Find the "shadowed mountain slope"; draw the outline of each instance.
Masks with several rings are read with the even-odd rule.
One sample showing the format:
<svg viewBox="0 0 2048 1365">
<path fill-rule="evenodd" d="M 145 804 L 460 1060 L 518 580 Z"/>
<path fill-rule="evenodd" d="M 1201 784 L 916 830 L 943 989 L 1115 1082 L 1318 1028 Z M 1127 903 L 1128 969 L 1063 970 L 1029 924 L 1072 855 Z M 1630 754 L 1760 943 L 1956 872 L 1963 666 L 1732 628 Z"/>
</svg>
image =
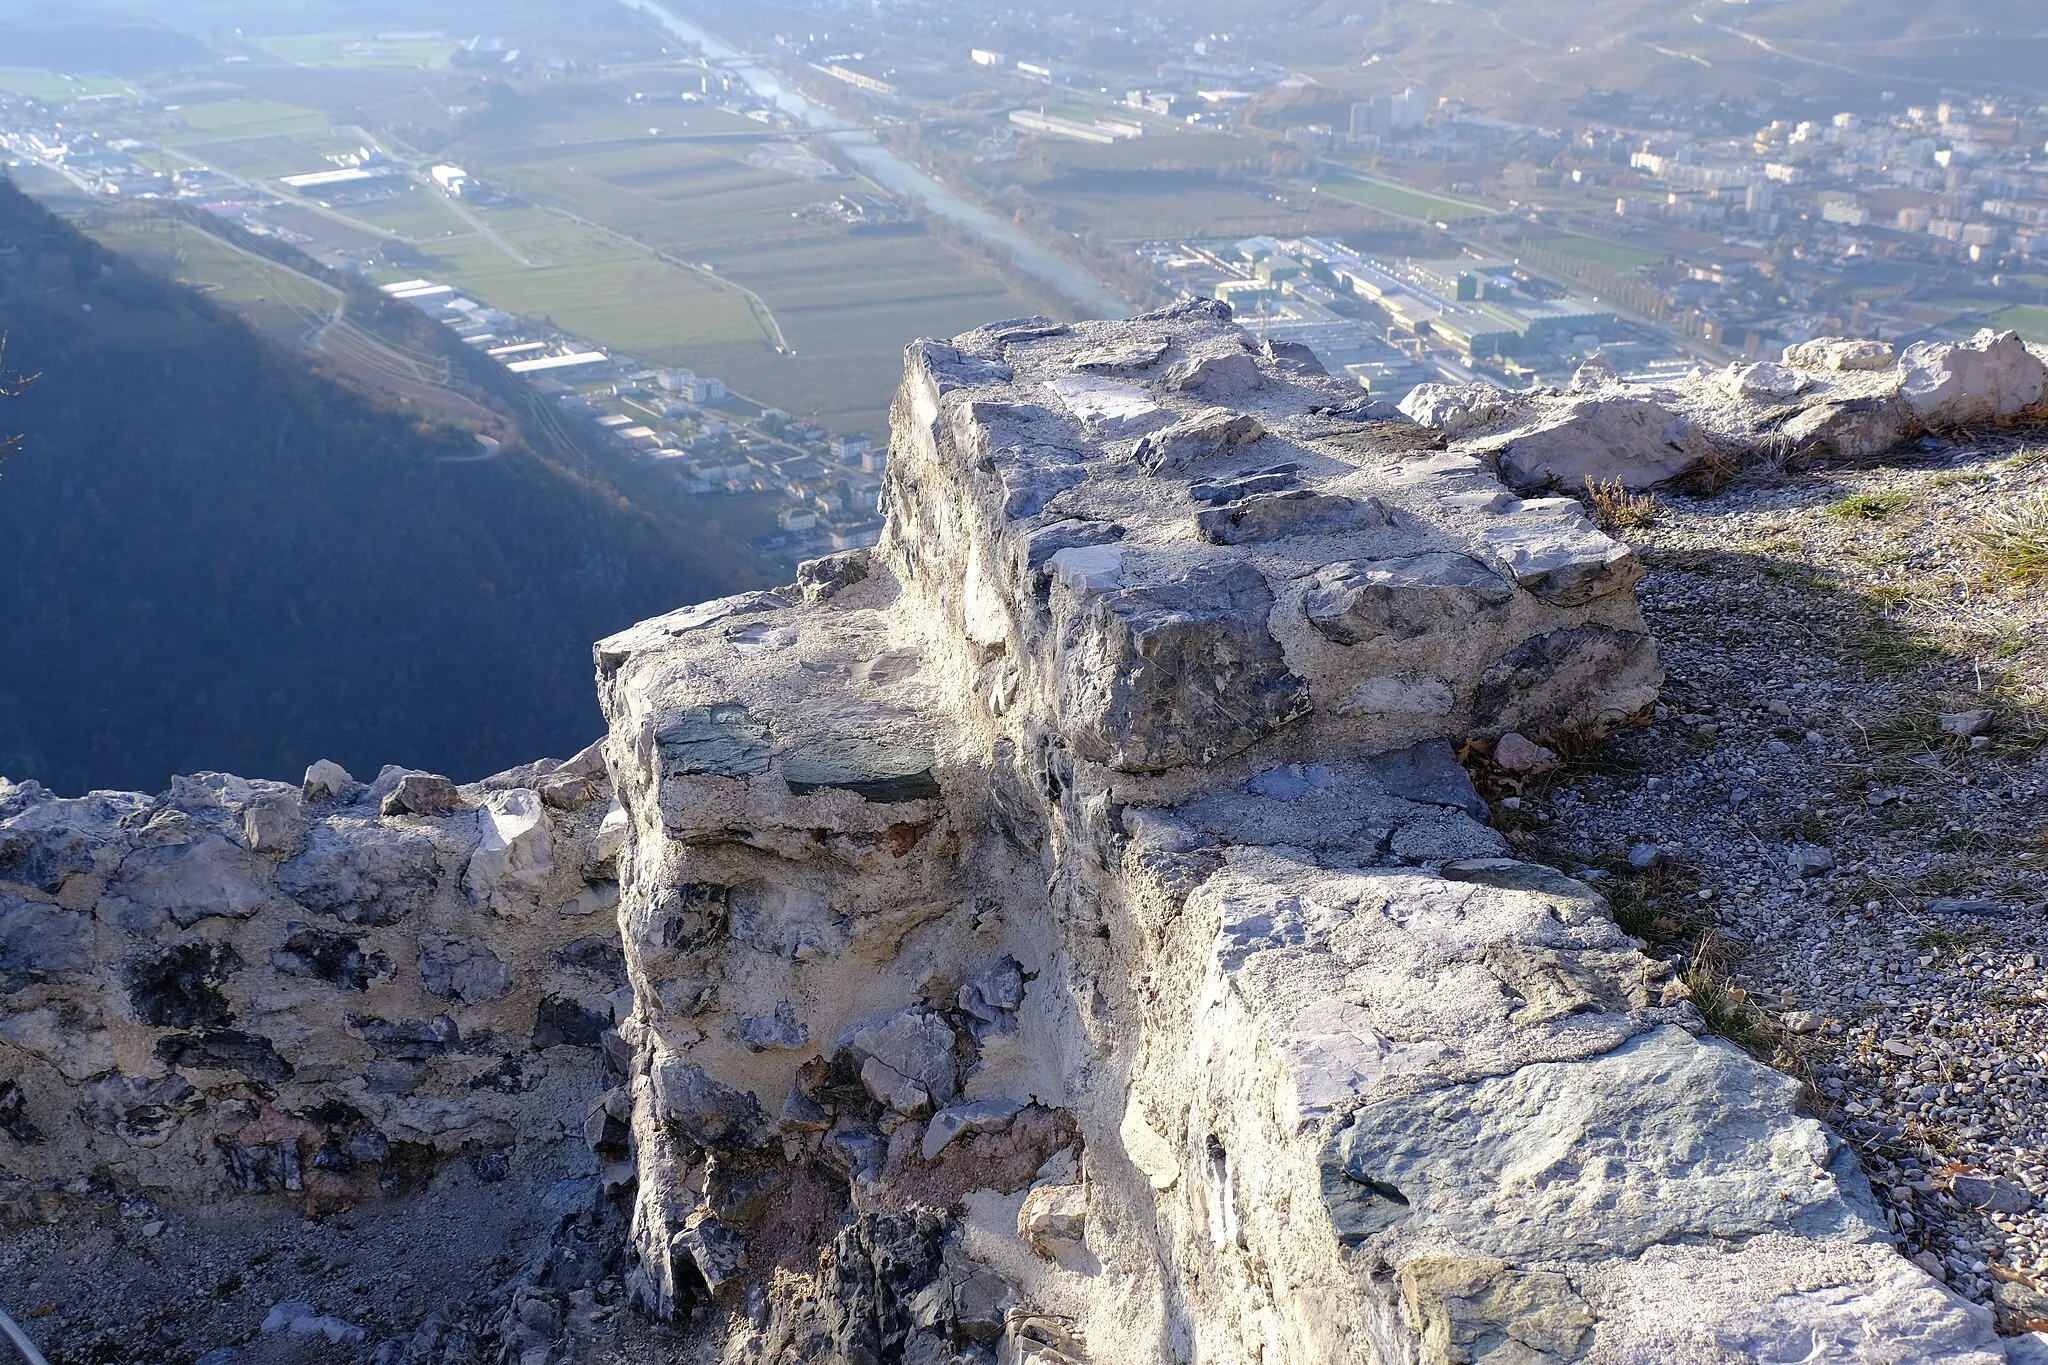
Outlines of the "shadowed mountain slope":
<svg viewBox="0 0 2048 1365">
<path fill-rule="evenodd" d="M 591 695 L 589 641 L 675 604 L 754 584 L 751 558 L 712 528 L 677 526 L 627 504 L 615 490 L 543 460 L 515 441 L 484 462 L 471 435 L 383 408 L 259 337 L 226 310 L 103 249 L 0 181 L 0 322 L 9 373 L 37 376 L 17 399 L 0 404 L 0 429 L 24 438 L 0 478 L 0 774 L 74 792 L 91 787 L 161 787 L 170 774 L 208 768 L 291 778 L 321 755 L 370 772 L 391 757 L 465 778 L 588 743 L 601 723 Z"/>
</svg>

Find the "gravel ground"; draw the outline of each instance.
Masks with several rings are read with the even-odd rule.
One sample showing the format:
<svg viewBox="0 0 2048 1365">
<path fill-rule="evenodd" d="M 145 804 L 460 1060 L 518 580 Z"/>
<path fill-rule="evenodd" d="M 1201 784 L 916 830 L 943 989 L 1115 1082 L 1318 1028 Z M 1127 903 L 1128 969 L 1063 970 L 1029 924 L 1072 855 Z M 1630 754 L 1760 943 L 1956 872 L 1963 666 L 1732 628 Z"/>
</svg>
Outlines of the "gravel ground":
<svg viewBox="0 0 2048 1365">
<path fill-rule="evenodd" d="M 1967 1296 L 1996 1308 L 2003 1331 L 2048 1329 L 2048 751 L 2048 461 L 2012 433 L 1955 443 L 1929 442 L 1877 466 L 1748 480 L 1712 498 L 1664 497 L 1647 524 L 1622 529 L 1650 567 L 1640 593 L 1671 678 L 1656 712 L 1592 745 L 1572 736 L 1536 736 L 1566 756 L 1552 771 L 1510 774 L 1475 760 L 1499 825 L 1522 852 L 1594 881 L 1655 958 L 1664 999 L 1690 998 L 1713 1028 L 1806 1081 L 1812 1106 L 1853 1143 L 1891 1214 L 1901 1249 Z M 640 1322 L 625 1307 L 615 1262 L 564 1275 L 565 1179 L 586 1164 L 577 1149 L 537 1150 L 488 1183 L 458 1161 L 418 1194 L 317 1222 L 267 1204 L 170 1209 L 95 1191 L 0 1193 L 0 1294 L 58 1365 L 275 1365 L 376 1358 L 390 1365 L 456 1365 L 500 1356 L 647 1364 L 702 1355 L 703 1342 Z M 362 1330 L 361 1342 L 261 1328 L 280 1301 Z M 556 1345 L 523 1349 L 520 1321 Z M 2014 576 L 2033 544 L 2035 577 Z M 547 1286 L 548 1306 L 519 1309 Z"/>
<path fill-rule="evenodd" d="M 64 1190 L 0 1187 L 0 1299 L 54 1365 L 333 1365 L 374 1360 L 380 1365 L 475 1365 L 529 1355 L 537 1328 L 547 1365 L 642 1365 L 683 1359 L 667 1333 L 628 1311 L 618 1263 L 623 1214 L 585 1226 L 581 1241 L 564 1233 L 595 1189 L 578 1142 L 522 1149 L 508 1169 L 484 1175 L 460 1158 L 446 1163 L 423 1189 L 331 1217 L 301 1217 L 284 1194 L 179 1207 L 78 1183 Z"/>
<path fill-rule="evenodd" d="M 2048 452 L 2002 432 L 1953 444 L 1931 440 L 1872 467 L 1747 480 L 1715 497 L 1662 499 L 1650 523 L 1623 530 L 1650 567 L 1640 593 L 1671 678 L 1656 713 L 1579 754 L 1570 737 L 1543 737 L 1568 757 L 1547 774 L 1485 773 L 1499 824 L 1526 853 L 1596 880 L 1625 924 L 1659 957 L 1666 1000 L 1690 996 L 1713 1027 L 1808 1082 L 1812 1106 L 1851 1140 L 1892 1216 L 1902 1250 L 1971 1299 L 1996 1307 L 2002 1331 L 2048 1327 L 2048 841 L 2048 501 Z"/>
</svg>

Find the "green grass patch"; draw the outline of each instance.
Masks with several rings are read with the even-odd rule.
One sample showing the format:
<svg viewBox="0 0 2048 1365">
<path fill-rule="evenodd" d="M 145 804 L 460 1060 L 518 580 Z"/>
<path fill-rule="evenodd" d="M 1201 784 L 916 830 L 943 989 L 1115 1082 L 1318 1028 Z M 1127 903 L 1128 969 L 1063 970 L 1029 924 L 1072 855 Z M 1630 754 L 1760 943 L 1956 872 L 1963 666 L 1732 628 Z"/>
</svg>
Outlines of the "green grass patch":
<svg viewBox="0 0 2048 1365">
<path fill-rule="evenodd" d="M 0 89 L 48 104 L 60 104 L 79 99 L 121 97 L 134 93 L 133 88 L 121 79 L 101 76 L 78 77 L 39 69 L 0 67 Z"/>
<path fill-rule="evenodd" d="M 359 139 L 344 139 L 323 128 L 295 132 L 214 138 L 204 134 L 180 134 L 166 140 L 169 147 L 183 149 L 182 157 L 200 160 L 230 174 L 258 180 L 336 169 L 329 157 L 359 145 Z"/>
<path fill-rule="evenodd" d="M 338 205 L 335 211 L 349 218 L 418 242 L 432 250 L 446 238 L 473 235 L 474 229 L 436 196 L 422 190 L 413 190 L 389 199 L 358 205 Z"/>
<path fill-rule="evenodd" d="M 1765 1028 L 1764 1018 L 1750 1001 L 1748 994 L 1723 973 L 1717 960 L 1717 949 L 1710 939 L 1702 941 L 1690 965 L 1681 978 L 1690 993 L 1690 1000 L 1710 1031 L 1740 1046 L 1748 1046 L 1758 1043 Z"/>
<path fill-rule="evenodd" d="M 1432 221 L 1461 221 L 1490 215 L 1490 210 L 1417 191 L 1347 176 L 1321 182 L 1318 190 L 1359 205 L 1402 217 Z"/>
<path fill-rule="evenodd" d="M 302 66 L 363 69 L 410 69 L 443 67 L 460 45 L 456 40 L 441 36 L 387 40 L 357 32 L 271 36 L 255 39 L 256 45 L 273 56 Z"/>
<path fill-rule="evenodd" d="M 2030 584 L 2048 580 L 2048 495 L 2037 495 L 2033 500 L 1989 518 L 1977 535 L 1988 565 L 1996 577 L 2013 583 Z"/>
<path fill-rule="evenodd" d="M 1594 239 L 1570 235 L 1531 239 L 1529 245 L 1599 265 L 1618 273 L 1626 273 L 1663 262 L 1667 258 L 1664 254 Z"/>
<path fill-rule="evenodd" d="M 173 278 L 196 287 L 245 316 L 258 329 L 289 342 L 296 342 L 333 312 L 339 292 L 259 256 L 241 250 L 197 227 L 168 218 L 117 218 L 93 233 L 97 240 Z"/>
<path fill-rule="evenodd" d="M 793 353 L 780 355 L 762 344 L 762 326 L 740 326 L 724 307 L 675 313 L 654 359 L 717 375 L 740 392 L 841 429 L 881 434 L 887 427 L 886 404 L 900 377 L 902 345 L 919 336 L 952 336 L 993 318 L 1056 311 L 1058 305 L 1004 279 L 996 268 L 952 250 L 921 231 L 857 233 L 796 215 L 838 189 L 744 164 L 749 145 L 668 142 L 600 147 L 529 148 L 495 161 L 480 153 L 473 168 L 537 205 L 557 205 L 684 262 L 710 264 L 717 278 L 679 272 L 713 290 L 728 279 L 765 298 Z M 560 234 L 583 231 L 542 210 L 480 210 L 485 220 L 539 260 L 567 264 L 579 259 Z M 634 250 L 598 233 L 606 252 Z"/>
<path fill-rule="evenodd" d="M 1902 492 L 1867 492 L 1846 496 L 1829 505 L 1826 510 L 1832 515 L 1849 519 L 1882 520 L 1905 508 L 1911 501 L 1910 495 Z"/>
<path fill-rule="evenodd" d="M 2048 308 L 2036 305 L 2015 305 L 1987 315 L 1987 324 L 2000 330 L 2018 331 L 2026 340 L 2038 343 L 2048 343 Z"/>
<path fill-rule="evenodd" d="M 1923 952 L 1937 954 L 1945 952 L 1960 952 L 1968 947 L 1974 936 L 1971 932 L 1936 929 L 1923 932 L 1915 939 L 1916 947 Z"/>
<path fill-rule="evenodd" d="M 166 140 L 176 145 L 192 145 L 196 142 L 315 133 L 330 127 L 328 118 L 317 111 L 279 101 L 260 99 L 232 99 L 180 106 L 174 111 L 185 131 Z"/>
<path fill-rule="evenodd" d="M 673 266 L 608 235 L 559 219 L 540 228 L 511 228 L 503 236 L 540 267 L 522 266 L 475 234 L 426 244 L 435 265 L 419 273 L 447 279 L 492 307 L 534 318 L 551 318 L 556 325 L 599 344 L 665 363 L 677 363 L 679 347 L 690 341 L 767 348 L 767 333 L 743 293 L 699 273 Z"/>
<path fill-rule="evenodd" d="M 1853 657 L 1871 672 L 1881 676 L 1898 676 L 1911 673 L 1945 656 L 1947 652 L 1940 644 L 1898 619 L 1887 615 L 1874 614 L 1865 629 L 1849 635 L 1847 641 Z"/>
<path fill-rule="evenodd" d="M 1941 812 L 1927 805 L 1900 803 L 1885 806 L 1878 814 L 1877 821 L 1880 827 L 1891 832 L 1923 831 L 1938 825 L 1942 819 Z"/>
</svg>

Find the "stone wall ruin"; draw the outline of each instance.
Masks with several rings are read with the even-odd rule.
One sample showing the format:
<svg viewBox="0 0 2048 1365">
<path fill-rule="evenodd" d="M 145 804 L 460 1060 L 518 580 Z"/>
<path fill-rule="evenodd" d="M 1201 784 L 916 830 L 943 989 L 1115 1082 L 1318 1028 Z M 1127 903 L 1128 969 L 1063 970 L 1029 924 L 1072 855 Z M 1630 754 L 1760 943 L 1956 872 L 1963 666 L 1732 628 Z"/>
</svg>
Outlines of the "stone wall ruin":
<svg viewBox="0 0 2048 1365">
<path fill-rule="evenodd" d="M 602 830 L 610 783 L 594 752 L 568 764 L 540 764 L 470 787 L 392 767 L 366 787 L 332 764 L 316 764 L 302 788 L 208 773 L 178 780 L 160 797 L 104 792 L 61 800 L 34 784 L 0 784 L 0 1043 L 0 1121 L 7 1135 L 0 1197 L 31 1200 L 37 1191 L 93 1179 L 167 1198 L 276 1193 L 315 1213 L 413 1188 L 452 1155 L 489 1165 L 544 1125 L 577 1127 L 604 1068 L 600 1051 L 625 1003 L 611 866 L 620 825 Z"/>
<path fill-rule="evenodd" d="M 894 412 L 882 545 L 805 564 L 791 587 L 687 607 L 598 643 L 602 746 L 466 787 L 391 768 L 366 789 L 324 764 L 300 788 L 201 774 L 158 798 L 0 786 L 0 1148 L 16 1188 L 92 1175 L 187 1198 L 238 1190 L 316 1209 L 393 1192 L 434 1162 L 580 1126 L 609 1188 L 631 1192 L 632 1297 L 707 1358 L 775 1362 L 1706 1362 L 1786 1359 L 1983 1365 L 2040 1357 L 1897 1254 L 1852 1152 L 1801 1107 L 1797 1084 L 1711 1036 L 1585 884 L 1510 856 L 1457 757 L 1460 745 L 1536 747 L 1622 723 L 1654 701 L 1662 674 L 1632 591 L 1641 566 L 1580 509 L 1517 474 L 1499 399 L 1422 394 L 1414 420 L 1327 376 L 1303 348 L 1253 342 L 1218 305 L 1200 301 L 1122 323 L 1015 321 L 910 348 Z M 1816 352 L 1798 363 L 1868 376 L 1863 352 Z"/>
</svg>

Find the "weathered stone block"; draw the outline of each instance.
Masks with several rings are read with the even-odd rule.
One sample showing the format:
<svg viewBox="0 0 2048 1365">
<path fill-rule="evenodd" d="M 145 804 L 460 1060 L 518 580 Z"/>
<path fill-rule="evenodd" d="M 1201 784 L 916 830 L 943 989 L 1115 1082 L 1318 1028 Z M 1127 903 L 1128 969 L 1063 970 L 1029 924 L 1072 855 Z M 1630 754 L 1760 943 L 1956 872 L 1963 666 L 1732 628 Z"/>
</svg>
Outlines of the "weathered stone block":
<svg viewBox="0 0 2048 1365">
<path fill-rule="evenodd" d="M 1348 646 L 1383 637 L 1414 639 L 1434 632 L 1468 627 L 1480 617 L 1497 617 L 1514 596 L 1514 585 L 1490 568 L 1467 556 L 1438 552 L 1396 559 L 1340 562 L 1320 570 L 1302 605 L 1311 625 L 1332 642 Z"/>
<path fill-rule="evenodd" d="M 1062 647 L 1062 697 L 1076 724 L 1075 742 L 1081 754 L 1119 769 L 1140 772 L 1214 761 L 1237 753 L 1308 711 L 1307 687 L 1290 669 L 1266 622 L 1274 601 L 1263 577 L 1247 563 L 1231 561 L 1195 567 L 1161 584 L 1109 592 L 1080 602 Z"/>
</svg>

